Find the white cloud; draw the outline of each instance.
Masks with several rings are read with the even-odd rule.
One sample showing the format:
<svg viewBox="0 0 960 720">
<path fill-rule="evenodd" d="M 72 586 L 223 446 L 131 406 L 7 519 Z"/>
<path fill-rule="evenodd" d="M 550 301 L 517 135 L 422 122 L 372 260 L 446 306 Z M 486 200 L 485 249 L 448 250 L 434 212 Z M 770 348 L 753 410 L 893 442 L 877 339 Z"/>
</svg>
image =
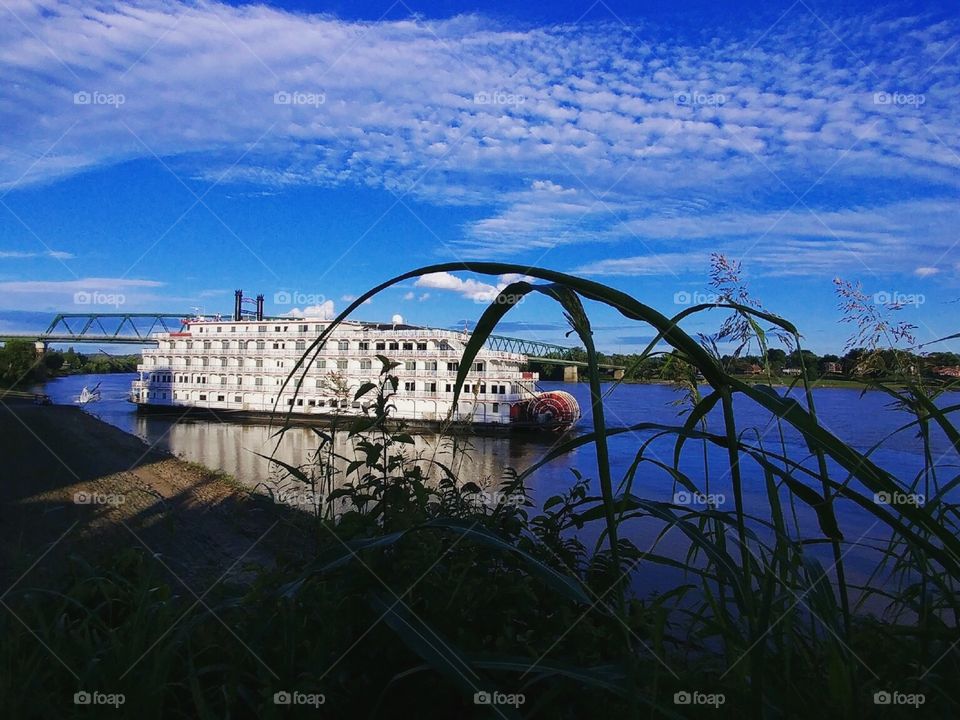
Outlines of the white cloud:
<svg viewBox="0 0 960 720">
<path fill-rule="evenodd" d="M 314 319 L 330 320 L 336 316 L 333 300 L 327 300 L 319 304 L 307 306 L 302 309 L 294 308 L 285 315 L 293 317 L 300 317 Z"/>
<path fill-rule="evenodd" d="M 412 291 L 408 291 L 403 297 L 402 299 L 405 301 L 410 301 L 414 299 L 416 294 Z"/>
<path fill-rule="evenodd" d="M 341 296 L 341 300 L 346 303 L 351 303 L 356 300 L 358 296 L 350 294 L 346 294 Z M 373 303 L 372 298 L 369 298 L 362 302 L 363 305 L 369 305 Z"/>
<path fill-rule="evenodd" d="M 917 267 L 914 271 L 914 275 L 921 277 L 927 277 L 935 275 L 940 272 L 939 268 L 928 266 Z"/>
<path fill-rule="evenodd" d="M 425 275 L 417 279 L 415 286 L 455 292 L 475 302 L 489 302 L 495 299 L 503 288 L 513 282 L 524 280 L 532 283 L 533 279 L 527 276 L 512 274 L 499 276 L 497 285 L 482 282 L 471 278 L 463 279 L 447 272 L 439 272 Z M 408 293 L 412 299 L 414 293 Z M 421 297 L 422 301 L 427 297 Z"/>
<path fill-rule="evenodd" d="M 257 5 L 173 2 L 101 3 L 94 10 L 79 0 L 13 3 L 0 31 L 0 120 L 14 150 L 0 148 L 0 189 L 21 187 L 155 154 L 179 174 L 272 191 L 291 185 L 380 187 L 436 204 L 492 206 L 493 210 L 465 227 L 456 249 L 479 256 L 537 253 L 571 243 L 617 243 L 615 259 L 703 252 L 696 243 L 718 237 L 731 248 L 746 250 L 763 238 L 770 247 L 764 261 L 799 273 L 829 257 L 855 267 L 860 257 L 891 265 L 892 252 L 920 248 L 918 263 L 937 260 L 905 201 L 869 208 L 836 206 L 837 198 L 862 197 L 867 182 L 877 198 L 897 197 L 900 188 L 923 185 L 932 197 L 954 198 L 960 182 L 960 53 L 948 53 L 960 29 L 955 18 L 934 26 L 922 17 L 829 17 L 844 46 L 824 42 L 820 20 L 800 10 L 750 44 L 718 27 L 710 44 L 689 43 L 667 29 L 639 31 L 616 23 L 515 29 L 473 15 L 433 21 L 354 22 Z M 876 102 L 876 93 L 925 94 L 925 103 Z M 495 287 L 448 288 L 471 297 Z M 886 226 L 859 222 L 855 215 L 884 217 Z M 869 58 L 870 72 L 846 48 Z M 770 234 L 777 215 L 772 206 L 788 214 Z M 870 241 L 882 249 L 871 253 L 857 244 Z M 879 37 L 887 63 L 875 56 Z"/>
<path fill-rule="evenodd" d="M 404 319 L 402 315 L 400 314 L 394 314 L 391 319 L 392 324 L 402 324 L 404 323 Z"/>
<path fill-rule="evenodd" d="M 88 277 L 64 281 L 41 281 L 37 280 L 0 282 L 0 293 L 71 293 L 79 291 L 88 291 L 108 292 L 135 288 L 155 288 L 162 287 L 165 283 L 158 281 L 141 279 L 119 278 Z"/>
<path fill-rule="evenodd" d="M 76 256 L 70 252 L 51 250 L 43 252 L 9 251 L 0 251 L 0 259 L 23 259 L 47 257 L 52 259 L 63 260 L 74 259 Z"/>
</svg>

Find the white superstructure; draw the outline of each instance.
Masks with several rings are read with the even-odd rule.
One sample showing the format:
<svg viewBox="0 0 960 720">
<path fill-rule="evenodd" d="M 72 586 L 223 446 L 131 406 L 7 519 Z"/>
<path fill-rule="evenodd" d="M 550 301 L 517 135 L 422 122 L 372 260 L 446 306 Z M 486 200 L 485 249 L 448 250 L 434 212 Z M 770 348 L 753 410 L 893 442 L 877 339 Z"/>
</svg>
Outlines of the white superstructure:
<svg viewBox="0 0 960 720">
<path fill-rule="evenodd" d="M 364 382 L 377 382 L 381 367 L 377 354 L 401 364 L 390 372 L 399 378 L 393 417 L 435 425 L 450 419 L 482 425 L 570 426 L 580 411 L 556 409 L 556 397 L 567 393 L 536 393 L 537 374 L 521 370 L 528 360 L 523 354 L 482 349 L 475 360 L 453 413 L 453 390 L 467 333 L 412 326 L 345 321 L 337 326 L 310 366 L 298 390 L 295 382 L 284 383 L 311 343 L 330 325 L 329 321 L 313 319 L 230 320 L 195 318 L 186 320 L 180 332 L 154 334 L 159 346 L 145 351 L 131 390 L 131 400 L 144 408 L 202 408 L 214 411 L 256 414 L 280 411 L 319 419 L 363 414 L 374 392 L 354 401 L 356 391 Z M 301 378 L 302 367 L 294 378 Z"/>
</svg>

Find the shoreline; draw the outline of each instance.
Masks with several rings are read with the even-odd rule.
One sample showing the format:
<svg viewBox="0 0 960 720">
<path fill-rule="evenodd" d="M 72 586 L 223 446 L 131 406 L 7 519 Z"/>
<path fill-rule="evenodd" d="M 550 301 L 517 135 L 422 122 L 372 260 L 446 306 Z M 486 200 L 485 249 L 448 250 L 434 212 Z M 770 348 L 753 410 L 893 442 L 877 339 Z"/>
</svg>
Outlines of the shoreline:
<svg viewBox="0 0 960 720">
<path fill-rule="evenodd" d="M 88 558 L 129 547 L 143 548 L 162 560 L 165 567 L 175 577 L 189 585 L 231 571 L 236 581 L 246 577 L 246 570 L 231 568 L 241 556 L 245 565 L 274 566 L 275 552 L 282 549 L 281 532 L 270 531 L 277 521 L 298 512 L 243 487 L 228 474 L 189 462 L 148 446 L 143 440 L 70 405 L 37 405 L 23 401 L 7 401 L 0 411 L 0 455 L 4 460 L 6 478 L 0 486 L 0 575 L 8 584 L 21 577 L 24 587 L 36 576 L 61 573 L 71 556 Z"/>
</svg>

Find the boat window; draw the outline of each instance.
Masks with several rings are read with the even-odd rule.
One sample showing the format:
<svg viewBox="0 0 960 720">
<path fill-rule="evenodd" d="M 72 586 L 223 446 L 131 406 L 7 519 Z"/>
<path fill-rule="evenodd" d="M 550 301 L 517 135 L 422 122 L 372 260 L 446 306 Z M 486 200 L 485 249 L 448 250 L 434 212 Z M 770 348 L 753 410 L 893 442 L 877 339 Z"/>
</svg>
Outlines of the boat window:
<svg viewBox="0 0 960 720">
<path fill-rule="evenodd" d="M 396 342 L 390 342 L 389 345 L 389 349 L 392 350 L 398 350 L 400 345 Z"/>
<path fill-rule="evenodd" d="M 492 403 L 492 412 L 494 413 L 498 413 L 500 412 L 499 403 L 494 402 L 496 403 Z"/>
<path fill-rule="evenodd" d="M 385 342 L 377 342 L 375 345 L 375 349 L 379 351 L 385 350 L 386 346 Z"/>
<path fill-rule="evenodd" d="M 417 345 L 417 350 L 427 350 L 427 343 L 425 342 L 418 342 Z"/>
<path fill-rule="evenodd" d="M 414 361 L 405 361 L 405 370 L 410 371 L 415 371 L 416 369 L 416 362 Z"/>
<path fill-rule="evenodd" d="M 359 341 L 359 350 L 364 351 L 368 351 L 369 349 L 369 342 L 365 341 L 361 341 L 360 343 Z"/>
<path fill-rule="evenodd" d="M 403 344 L 403 350 L 407 350 L 407 351 L 415 349 L 414 348 L 414 344 L 412 343 L 406 342 L 404 343 Z"/>
<path fill-rule="evenodd" d="M 372 370 L 372 361 L 368 359 L 362 359 L 360 362 L 360 370 Z"/>
</svg>

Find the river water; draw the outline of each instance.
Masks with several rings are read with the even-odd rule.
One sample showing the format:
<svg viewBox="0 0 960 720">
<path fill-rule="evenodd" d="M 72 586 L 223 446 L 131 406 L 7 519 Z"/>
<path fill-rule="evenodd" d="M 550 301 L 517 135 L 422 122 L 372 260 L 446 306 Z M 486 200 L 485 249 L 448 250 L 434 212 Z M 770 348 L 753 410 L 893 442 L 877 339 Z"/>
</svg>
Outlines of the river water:
<svg viewBox="0 0 960 720">
<path fill-rule="evenodd" d="M 277 444 L 274 427 L 203 420 L 180 421 L 140 414 L 126 398 L 134 374 L 68 376 L 47 382 L 43 390 L 57 403 L 72 404 L 84 386 L 100 385 L 101 401 L 84 406 L 86 411 L 172 454 L 228 473 L 251 487 L 278 474 L 278 468 L 257 454 L 272 455 L 295 466 L 307 462 L 319 439 L 309 428 L 289 428 Z M 823 388 L 813 391 L 822 425 L 863 453 L 911 419 L 906 413 L 891 408 L 888 395 L 845 388 Z M 537 461 L 552 447 L 552 440 L 521 435 L 471 438 L 472 448 L 451 458 L 450 449 L 435 436 L 416 436 L 416 451 L 453 465 L 459 478 L 497 482 L 507 466 L 521 471 Z M 681 424 L 680 392 L 668 385 L 625 384 L 605 386 L 607 426 L 624 426 L 642 422 Z M 596 456 L 592 446 L 586 444 L 536 471 L 529 484 L 533 500 L 539 505 L 550 496 L 566 491 L 574 481 L 573 468 L 589 478 L 596 478 Z M 890 437 L 870 455 L 875 462 L 909 485 L 923 468 L 922 443 L 912 430 Z M 779 452 L 781 436 L 769 413 L 742 398 L 736 409 L 737 425 L 746 438 Z M 725 451 L 713 446 L 706 448 L 711 486 L 700 488 L 714 495 L 723 511 L 734 507 Z M 632 491 L 648 499 L 670 501 L 675 498 L 671 475 L 651 463 L 642 463 Z M 839 521 L 847 539 L 867 541 L 885 535 L 869 515 L 849 502 L 838 503 Z M 610 439 L 610 453 L 615 485 L 634 461 L 638 449 L 651 432 L 627 434 Z M 744 500 L 747 511 L 768 518 L 769 505 L 762 474 L 753 464 L 744 464 Z M 585 384 L 542 383 L 541 389 L 564 389 L 577 397 L 585 416 L 568 437 L 590 431 L 589 390 Z M 662 527 L 653 522 L 628 524 L 627 534 L 644 551 L 652 547 Z M 704 476 L 702 446 L 690 442 L 680 467 L 699 482 Z M 799 433 L 787 432 L 782 440 L 791 459 L 809 461 L 809 451 Z M 645 451 L 648 458 L 672 464 L 674 439 L 654 440 Z M 945 436 L 933 435 L 933 458 L 943 458 L 941 464 L 957 462 Z M 869 553 L 853 548 L 849 561 L 856 575 L 868 572 L 872 565 Z M 817 535 L 814 515 L 801 509 L 798 515 L 801 531 Z M 708 416 L 709 430 L 719 432 L 723 426 L 719 411 Z M 596 538 L 600 527 L 588 527 L 581 535 L 587 542 Z M 652 588 L 672 582 L 659 574 L 649 578 Z M 682 554 L 683 544 L 678 536 L 669 555 Z M 668 536 L 656 550 L 661 553 L 673 543 Z M 345 440 L 337 450 L 349 453 Z M 835 478 L 846 477 L 836 468 Z"/>
</svg>

